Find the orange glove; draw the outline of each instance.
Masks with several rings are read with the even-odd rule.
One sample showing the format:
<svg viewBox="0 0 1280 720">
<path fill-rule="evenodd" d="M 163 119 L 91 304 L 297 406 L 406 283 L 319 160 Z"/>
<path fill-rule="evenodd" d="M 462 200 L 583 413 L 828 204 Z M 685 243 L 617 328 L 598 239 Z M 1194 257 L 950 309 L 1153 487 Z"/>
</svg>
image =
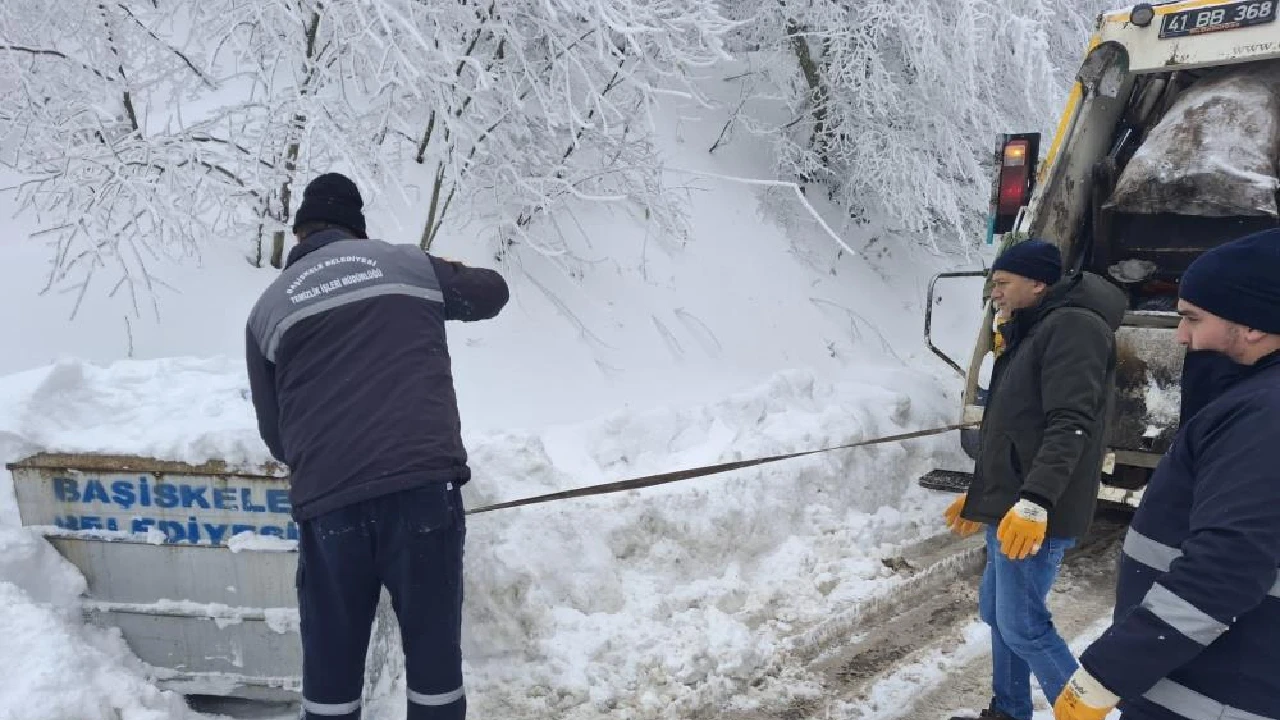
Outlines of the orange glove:
<svg viewBox="0 0 1280 720">
<path fill-rule="evenodd" d="M 997 535 L 1002 553 L 1012 560 L 1021 560 L 1038 552 L 1044 540 L 1047 531 L 1048 513 L 1046 509 L 1028 499 L 1020 499 L 1007 513 L 998 526 Z"/>
<path fill-rule="evenodd" d="M 1053 708 L 1055 720 L 1103 720 L 1118 703 L 1120 698 L 1108 690 L 1081 667 L 1071 677 L 1056 701 Z"/>
<path fill-rule="evenodd" d="M 960 517 L 960 514 L 968 494 L 961 494 L 947 509 L 944 514 L 946 524 L 953 532 L 962 537 L 970 536 L 981 528 L 981 524 L 976 522 L 970 521 Z"/>
</svg>

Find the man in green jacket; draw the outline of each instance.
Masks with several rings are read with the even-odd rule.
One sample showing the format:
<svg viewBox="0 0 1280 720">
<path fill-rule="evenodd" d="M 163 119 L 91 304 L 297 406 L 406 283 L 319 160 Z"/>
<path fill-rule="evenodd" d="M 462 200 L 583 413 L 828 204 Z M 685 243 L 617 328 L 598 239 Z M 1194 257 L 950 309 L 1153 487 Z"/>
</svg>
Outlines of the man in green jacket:
<svg viewBox="0 0 1280 720">
<path fill-rule="evenodd" d="M 994 720 L 1031 720 L 1033 708 L 1030 680 L 1033 674 L 1050 702 L 1058 696 L 1078 664 L 1054 626 L 1046 601 L 1064 554 L 1089 529 L 1096 505 L 1115 371 L 1115 334 L 1128 303 L 1124 294 L 1107 280 L 1088 272 L 1063 277 L 1060 251 L 1054 244 L 1032 239 L 1007 248 L 993 264 L 991 296 L 1005 322 L 999 327 L 1006 347 L 996 360 L 980 433 L 981 439 L 972 485 L 946 512 L 948 525 L 962 536 L 986 527 L 987 563 L 980 590 L 980 616 L 992 629 L 993 699 L 979 717 Z"/>
</svg>

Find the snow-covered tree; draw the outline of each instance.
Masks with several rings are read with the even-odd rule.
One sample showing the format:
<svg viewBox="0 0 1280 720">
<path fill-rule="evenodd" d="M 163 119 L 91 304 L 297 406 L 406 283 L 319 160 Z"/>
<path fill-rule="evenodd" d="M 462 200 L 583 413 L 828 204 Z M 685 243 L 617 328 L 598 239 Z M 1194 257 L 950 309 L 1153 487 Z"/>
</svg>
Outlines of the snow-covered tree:
<svg viewBox="0 0 1280 720">
<path fill-rule="evenodd" d="M 780 173 L 789 179 L 820 184 L 854 221 L 875 218 L 934 247 L 960 248 L 974 244 L 990 191 L 993 138 L 999 132 L 1050 131 L 1067 87 L 1082 57 L 1084 43 L 1104 2 L 1087 0 L 1065 3 L 1043 0 L 928 0 L 906 3 L 885 0 L 726 0 L 725 7 L 735 17 L 752 19 L 738 36 L 738 48 L 765 57 L 753 79 L 763 77 L 786 97 L 793 116 L 781 127 L 745 122 L 749 128 L 775 138 Z M 790 64 L 775 62 L 782 55 L 791 57 Z"/>
<path fill-rule="evenodd" d="M 193 253 L 210 234 L 235 225 L 242 206 L 251 205 L 255 190 L 245 177 L 235 149 L 216 141 L 213 121 L 183 124 L 178 110 L 188 98 L 214 90 L 216 83 L 187 51 L 180 8 L 140 1 L 104 2 L 82 0 L 48 3 L 37 0 L 10 0 L 0 5 L 0 136 L 0 160 L 25 178 L 18 190 L 24 208 L 34 211 L 44 222 L 43 235 L 56 247 L 49 284 L 65 284 L 83 294 L 99 269 L 112 268 L 115 288 L 153 286 L 158 280 L 147 271 L 147 260 L 161 255 L 181 256 Z"/>
<path fill-rule="evenodd" d="M 332 3 L 316 0 L 211 0 L 193 4 L 194 23 L 201 28 L 209 61 L 225 75 L 226 93 L 218 114 L 227 141 L 249 150 L 258 161 L 253 172 L 258 225 L 253 231 L 253 262 L 281 268 L 286 235 L 307 176 L 340 165 L 368 190 L 377 192 L 384 184 L 385 138 L 396 122 L 394 111 L 408 95 L 396 78 L 408 78 L 408 67 L 419 58 L 397 52 L 402 33 L 387 30 L 368 17 L 369 11 L 405 3 L 372 1 Z"/>
<path fill-rule="evenodd" d="M 64 0 L 8 0 L 0 8 L 0 161 L 27 179 L 19 190 L 25 207 L 39 215 L 57 251 L 51 280 L 85 290 L 96 271 L 110 267 L 129 288 L 157 282 L 146 267 L 149 257 L 192 255 L 211 240 L 248 243 L 251 262 L 279 266 L 301 184 L 318 172 L 342 168 L 373 196 L 392 194 L 417 177 L 428 190 L 407 204 L 416 209 L 424 248 L 450 223 L 479 218 L 505 243 L 520 241 L 549 254 L 563 251 L 530 233 L 538 218 L 581 199 L 623 204 L 671 235 L 683 233 L 682 201 L 673 194 L 654 144 L 653 104 L 668 93 L 699 98 L 697 75 L 728 56 L 722 42 L 761 61 L 750 82 L 773 83 L 793 111 L 784 127 L 768 126 L 742 113 L 742 127 L 767 133 L 775 141 L 782 178 L 821 183 L 853 219 L 880 216 L 923 238 L 969 243 L 989 191 L 992 134 L 1001 130 L 1048 129 L 1099 0 L 1063 5 L 1042 0 L 926 0 L 916 3 L 827 0 L 406 0 Z"/>
<path fill-rule="evenodd" d="M 430 167 L 431 196 L 421 209 L 424 247 L 436 236 L 457 197 L 482 195 L 492 221 L 506 234 L 519 233 L 537 215 L 569 197 L 630 201 L 674 229 L 679 215 L 665 190 L 646 112 L 662 92 L 693 92 L 688 73 L 723 57 L 717 38 L 730 28 L 714 0 L 664 0 L 642 3 L 618 0 L 465 0 L 441 4 L 414 0 L 215 0 L 176 2 L 73 0 L 55 4 L 18 0 L 0 6 L 0 60 L 10 71 L 0 91 L 0 145 L 5 163 L 29 179 L 20 189 L 25 207 L 39 213 L 58 248 L 54 277 L 86 288 L 95 271 L 114 266 L 126 284 L 155 282 L 144 262 L 151 255 L 196 253 L 202 243 L 222 239 L 251 242 L 251 261 L 280 267 L 289 223 L 303 182 L 311 175 L 340 166 L 373 195 L 395 190 L 405 164 Z"/>
<path fill-rule="evenodd" d="M 698 94 L 691 75 L 728 55 L 720 48 L 720 37 L 733 27 L 720 13 L 715 0 L 667 0 L 639 3 L 622 0 L 463 0 L 436 8 L 411 3 L 416 51 L 432 59 L 415 84 L 426 112 L 413 134 L 412 160 L 430 169 L 432 179 L 421 242 L 427 248 L 439 232 L 457 196 L 482 194 L 501 235 L 519 235 L 535 216 L 570 198 L 628 202 L 671 232 L 680 232 L 678 204 L 669 196 L 662 178 L 662 163 L 652 146 L 652 107 L 662 93 Z M 408 52 L 412 42 L 399 45 Z"/>
</svg>

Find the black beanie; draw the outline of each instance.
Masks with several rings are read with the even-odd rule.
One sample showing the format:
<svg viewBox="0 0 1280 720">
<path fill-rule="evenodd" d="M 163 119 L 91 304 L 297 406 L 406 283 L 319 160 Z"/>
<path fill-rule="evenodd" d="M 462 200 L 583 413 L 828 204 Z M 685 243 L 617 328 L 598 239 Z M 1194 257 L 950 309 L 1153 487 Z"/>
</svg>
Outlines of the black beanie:
<svg viewBox="0 0 1280 720">
<path fill-rule="evenodd" d="M 1280 334 L 1280 229 L 1270 229 L 1237 239 L 1209 250 L 1193 261 L 1181 278 L 1179 293 L 1180 298 L 1228 321 L 1270 334 Z"/>
<path fill-rule="evenodd" d="M 295 232 L 301 225 L 311 222 L 328 222 L 348 228 L 360 238 L 367 238 L 365 220 L 362 212 L 363 200 L 355 183 L 347 177 L 339 173 L 327 173 L 314 178 L 305 188 L 302 201 L 295 215 L 293 226 Z"/>
<path fill-rule="evenodd" d="M 1042 240 L 1031 239 L 1012 245 L 998 256 L 992 266 L 992 272 L 1004 271 L 1051 285 L 1056 284 L 1062 277 L 1062 263 L 1061 254 L 1057 246 Z"/>
</svg>

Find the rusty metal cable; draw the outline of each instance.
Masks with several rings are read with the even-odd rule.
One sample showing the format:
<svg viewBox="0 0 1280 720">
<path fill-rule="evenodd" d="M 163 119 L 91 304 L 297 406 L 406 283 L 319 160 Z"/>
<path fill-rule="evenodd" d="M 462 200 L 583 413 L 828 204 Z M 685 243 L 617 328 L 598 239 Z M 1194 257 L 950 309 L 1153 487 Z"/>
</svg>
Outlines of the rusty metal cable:
<svg viewBox="0 0 1280 720">
<path fill-rule="evenodd" d="M 751 459 L 714 464 L 583 487 L 481 506 L 467 511 L 468 516 L 503 509 L 539 504 L 560 500 L 614 493 L 672 483 L 795 458 L 847 449 L 899 442 L 977 426 L 978 423 L 961 423 L 905 433 L 890 435 L 828 447 Z"/>
</svg>

